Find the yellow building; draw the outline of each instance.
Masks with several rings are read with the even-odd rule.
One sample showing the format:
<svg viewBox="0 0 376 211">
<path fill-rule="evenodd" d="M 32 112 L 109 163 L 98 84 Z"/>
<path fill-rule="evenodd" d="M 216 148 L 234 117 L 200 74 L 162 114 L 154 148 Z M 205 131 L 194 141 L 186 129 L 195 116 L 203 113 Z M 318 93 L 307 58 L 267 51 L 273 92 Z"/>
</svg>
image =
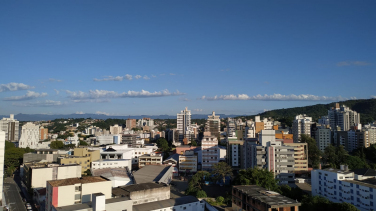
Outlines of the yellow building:
<svg viewBox="0 0 376 211">
<path fill-rule="evenodd" d="M 96 161 L 100 159 L 100 151 L 98 150 L 90 150 L 87 148 L 75 148 L 74 151 L 74 155 L 66 155 L 58 158 L 58 163 L 62 165 L 74 164 L 78 164 L 82 166 L 81 171 L 82 175 L 86 171 L 90 169 L 92 161 Z"/>
<path fill-rule="evenodd" d="M 284 145 L 289 146 L 293 146 L 294 148 L 294 158 L 295 162 L 294 167 L 294 173 L 296 174 L 303 173 L 307 173 L 308 171 L 308 147 L 307 143 L 284 143 Z"/>
</svg>

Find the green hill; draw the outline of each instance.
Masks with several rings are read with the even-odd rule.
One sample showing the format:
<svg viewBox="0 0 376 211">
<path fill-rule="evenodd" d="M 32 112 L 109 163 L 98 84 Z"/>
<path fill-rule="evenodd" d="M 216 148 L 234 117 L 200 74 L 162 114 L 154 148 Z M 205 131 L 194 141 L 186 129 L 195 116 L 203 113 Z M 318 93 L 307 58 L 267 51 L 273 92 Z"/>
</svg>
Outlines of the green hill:
<svg viewBox="0 0 376 211">
<path fill-rule="evenodd" d="M 302 114 L 306 114 L 311 117 L 316 121 L 322 116 L 327 115 L 330 108 L 335 106 L 335 101 L 334 103 L 324 104 L 319 104 L 310 106 L 290 108 L 284 109 L 279 109 L 268 111 L 258 114 L 261 118 L 266 117 L 271 117 L 282 122 L 288 124 L 286 125 L 291 125 L 292 121 L 296 115 Z M 339 105 L 345 105 L 353 110 L 358 112 L 361 116 L 361 123 L 366 124 L 372 122 L 376 120 L 376 99 L 363 99 L 361 100 L 353 100 L 341 101 Z M 257 115 L 247 116 L 246 119 L 253 118 Z"/>
</svg>

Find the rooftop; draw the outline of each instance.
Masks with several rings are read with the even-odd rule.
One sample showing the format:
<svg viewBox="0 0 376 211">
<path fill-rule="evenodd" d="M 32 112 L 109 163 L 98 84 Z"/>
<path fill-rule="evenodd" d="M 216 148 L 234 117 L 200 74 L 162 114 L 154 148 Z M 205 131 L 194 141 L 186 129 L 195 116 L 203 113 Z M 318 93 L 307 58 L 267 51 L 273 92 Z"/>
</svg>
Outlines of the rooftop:
<svg viewBox="0 0 376 211">
<path fill-rule="evenodd" d="M 57 210 L 60 211 L 69 211 L 84 210 L 92 208 L 92 203 L 90 202 L 88 203 L 78 204 L 66 206 L 54 208 Z M 107 204 L 115 203 L 117 202 L 130 200 L 129 197 L 119 197 L 121 198 L 116 198 L 106 199 L 105 202 Z"/>
<path fill-rule="evenodd" d="M 92 175 L 95 176 L 101 176 L 106 178 L 115 177 L 129 178 L 129 176 L 127 170 L 124 168 L 106 168 L 102 169 L 93 169 L 92 171 Z"/>
<path fill-rule="evenodd" d="M 290 206 L 288 207 L 295 206 L 299 206 L 302 204 L 294 200 L 289 198 L 279 194 L 279 193 L 271 191 L 269 191 L 264 188 L 254 185 L 244 185 L 240 186 L 233 186 L 233 188 L 238 190 L 257 200 L 261 201 L 261 203 L 264 203 L 268 205 L 272 208 L 285 207 Z"/>
<path fill-rule="evenodd" d="M 72 178 L 59 180 L 55 180 L 47 181 L 51 186 L 56 187 L 61 186 L 65 186 L 77 184 L 82 184 L 100 182 L 107 181 L 106 179 L 96 176 L 91 176 L 87 177 L 77 178 Z"/>
<path fill-rule="evenodd" d="M 172 166 L 152 165 L 147 165 L 145 166 L 139 170 L 133 173 L 135 181 L 135 183 L 139 184 L 143 183 L 160 182 L 164 183 L 164 177 L 167 172 L 171 169 L 169 168 L 173 168 Z"/>
<path fill-rule="evenodd" d="M 167 186 L 154 183 L 144 183 L 142 184 L 136 184 L 132 185 L 122 186 L 115 188 L 112 189 L 112 195 L 116 197 L 117 196 L 129 196 L 131 192 L 141 191 L 144 190 L 160 188 L 165 187 L 169 187 Z"/>
<path fill-rule="evenodd" d="M 323 169 L 323 171 L 326 171 L 334 173 L 339 173 L 346 174 L 353 173 L 353 171 L 348 171 L 337 169 L 329 168 L 325 168 L 327 169 Z"/>
<path fill-rule="evenodd" d="M 370 179 L 358 180 L 342 180 L 342 181 L 354 184 L 363 186 L 367 187 L 376 188 L 376 178 L 368 178 Z"/>
<path fill-rule="evenodd" d="M 161 157 L 161 154 L 156 154 L 152 155 L 148 154 L 144 154 L 138 157 Z"/>
<path fill-rule="evenodd" d="M 136 211 L 142 211 L 157 210 L 169 207 L 172 207 L 186 204 L 190 203 L 199 202 L 199 201 L 196 197 L 192 196 L 185 196 L 178 198 L 174 199 L 170 199 L 164 200 L 148 203 L 136 205 L 133 206 L 133 210 Z"/>
<path fill-rule="evenodd" d="M 365 176 L 376 176 L 376 171 L 373 169 L 364 168 L 362 169 L 357 169 L 353 170 L 354 174 Z"/>
</svg>

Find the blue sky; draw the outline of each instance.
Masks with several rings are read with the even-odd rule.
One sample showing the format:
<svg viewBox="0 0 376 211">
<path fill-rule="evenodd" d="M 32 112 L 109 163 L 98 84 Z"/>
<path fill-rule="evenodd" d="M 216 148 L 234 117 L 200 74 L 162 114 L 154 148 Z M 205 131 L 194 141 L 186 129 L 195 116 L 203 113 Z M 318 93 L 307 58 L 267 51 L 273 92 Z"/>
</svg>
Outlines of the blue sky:
<svg viewBox="0 0 376 211">
<path fill-rule="evenodd" d="M 0 2 L 0 71 L 0 114 L 19 113 L 38 114 L 103 113 L 114 115 L 144 115 L 175 114 L 187 106 L 193 113 L 204 114 L 214 111 L 227 114 L 253 114 L 267 110 L 325 103 L 354 98 L 360 99 L 376 97 L 376 26 L 375 1 L 249 1 L 82 1 L 4 1 Z"/>
</svg>

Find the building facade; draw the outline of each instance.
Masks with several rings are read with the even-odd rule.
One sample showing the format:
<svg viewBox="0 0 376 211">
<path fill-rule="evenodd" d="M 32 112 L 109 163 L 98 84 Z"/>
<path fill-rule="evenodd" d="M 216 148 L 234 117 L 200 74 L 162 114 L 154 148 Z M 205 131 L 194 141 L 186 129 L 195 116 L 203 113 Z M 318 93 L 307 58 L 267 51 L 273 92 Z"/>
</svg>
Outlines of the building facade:
<svg viewBox="0 0 376 211">
<path fill-rule="evenodd" d="M 202 166 L 202 170 L 207 171 L 212 171 L 212 167 L 213 165 L 218 163 L 220 155 L 219 156 L 218 142 L 217 138 L 212 136 L 204 136 L 201 142 L 202 158 L 202 163 L 201 161 Z"/>
<path fill-rule="evenodd" d="M 19 120 L 18 122 L 15 118 L 14 120 L 14 114 L 10 114 L 10 117 L 8 118 L 4 118 L 0 120 L 0 131 L 4 131 L 5 133 L 5 140 L 16 142 L 19 140 Z"/>
<path fill-rule="evenodd" d="M 184 174 L 193 174 L 197 172 L 197 169 L 198 157 L 195 153 L 194 150 L 187 150 L 189 151 L 185 151 L 183 155 L 179 155 L 179 163 L 178 165 L 179 169 L 179 173 Z"/>
<path fill-rule="evenodd" d="M 179 141 L 181 141 L 185 138 L 186 138 L 190 141 L 191 136 L 190 138 L 191 118 L 191 111 L 187 109 L 187 106 L 184 111 L 183 109 L 180 113 L 177 114 L 177 130 L 179 133 Z"/>
<path fill-rule="evenodd" d="M 123 129 L 121 125 L 120 126 L 117 124 L 113 125 L 115 126 L 110 126 L 110 134 L 122 134 L 123 130 L 122 132 Z"/>
<path fill-rule="evenodd" d="M 351 127 L 353 127 L 359 124 L 360 124 L 360 114 L 355 111 L 351 110 L 350 108 L 345 106 L 346 105 L 339 106 L 339 103 L 336 103 L 335 107 L 333 107 L 329 110 L 328 111 L 328 116 L 330 124 L 330 126 L 334 131 L 337 127 L 340 127 L 341 131 L 347 131 L 351 129 Z"/>
<path fill-rule="evenodd" d="M 220 116 L 216 116 L 214 111 L 213 110 L 212 115 L 209 115 L 205 125 L 205 132 L 210 132 L 212 136 L 219 137 L 220 135 Z"/>
<path fill-rule="evenodd" d="M 311 131 L 312 117 L 309 117 L 304 114 L 302 115 L 298 115 L 296 116 L 294 121 L 293 122 L 293 129 L 292 127 L 293 135 L 293 139 L 295 143 L 300 142 L 301 136 L 301 134 L 305 134 L 309 136 L 311 135 Z"/>
<path fill-rule="evenodd" d="M 40 139 L 39 128 L 39 126 L 34 124 L 30 122 L 29 122 L 22 126 L 22 130 L 21 137 L 19 141 L 19 146 L 20 148 L 24 148 L 28 147 L 32 149 L 38 148 L 37 147 L 38 143 Z"/>
</svg>

